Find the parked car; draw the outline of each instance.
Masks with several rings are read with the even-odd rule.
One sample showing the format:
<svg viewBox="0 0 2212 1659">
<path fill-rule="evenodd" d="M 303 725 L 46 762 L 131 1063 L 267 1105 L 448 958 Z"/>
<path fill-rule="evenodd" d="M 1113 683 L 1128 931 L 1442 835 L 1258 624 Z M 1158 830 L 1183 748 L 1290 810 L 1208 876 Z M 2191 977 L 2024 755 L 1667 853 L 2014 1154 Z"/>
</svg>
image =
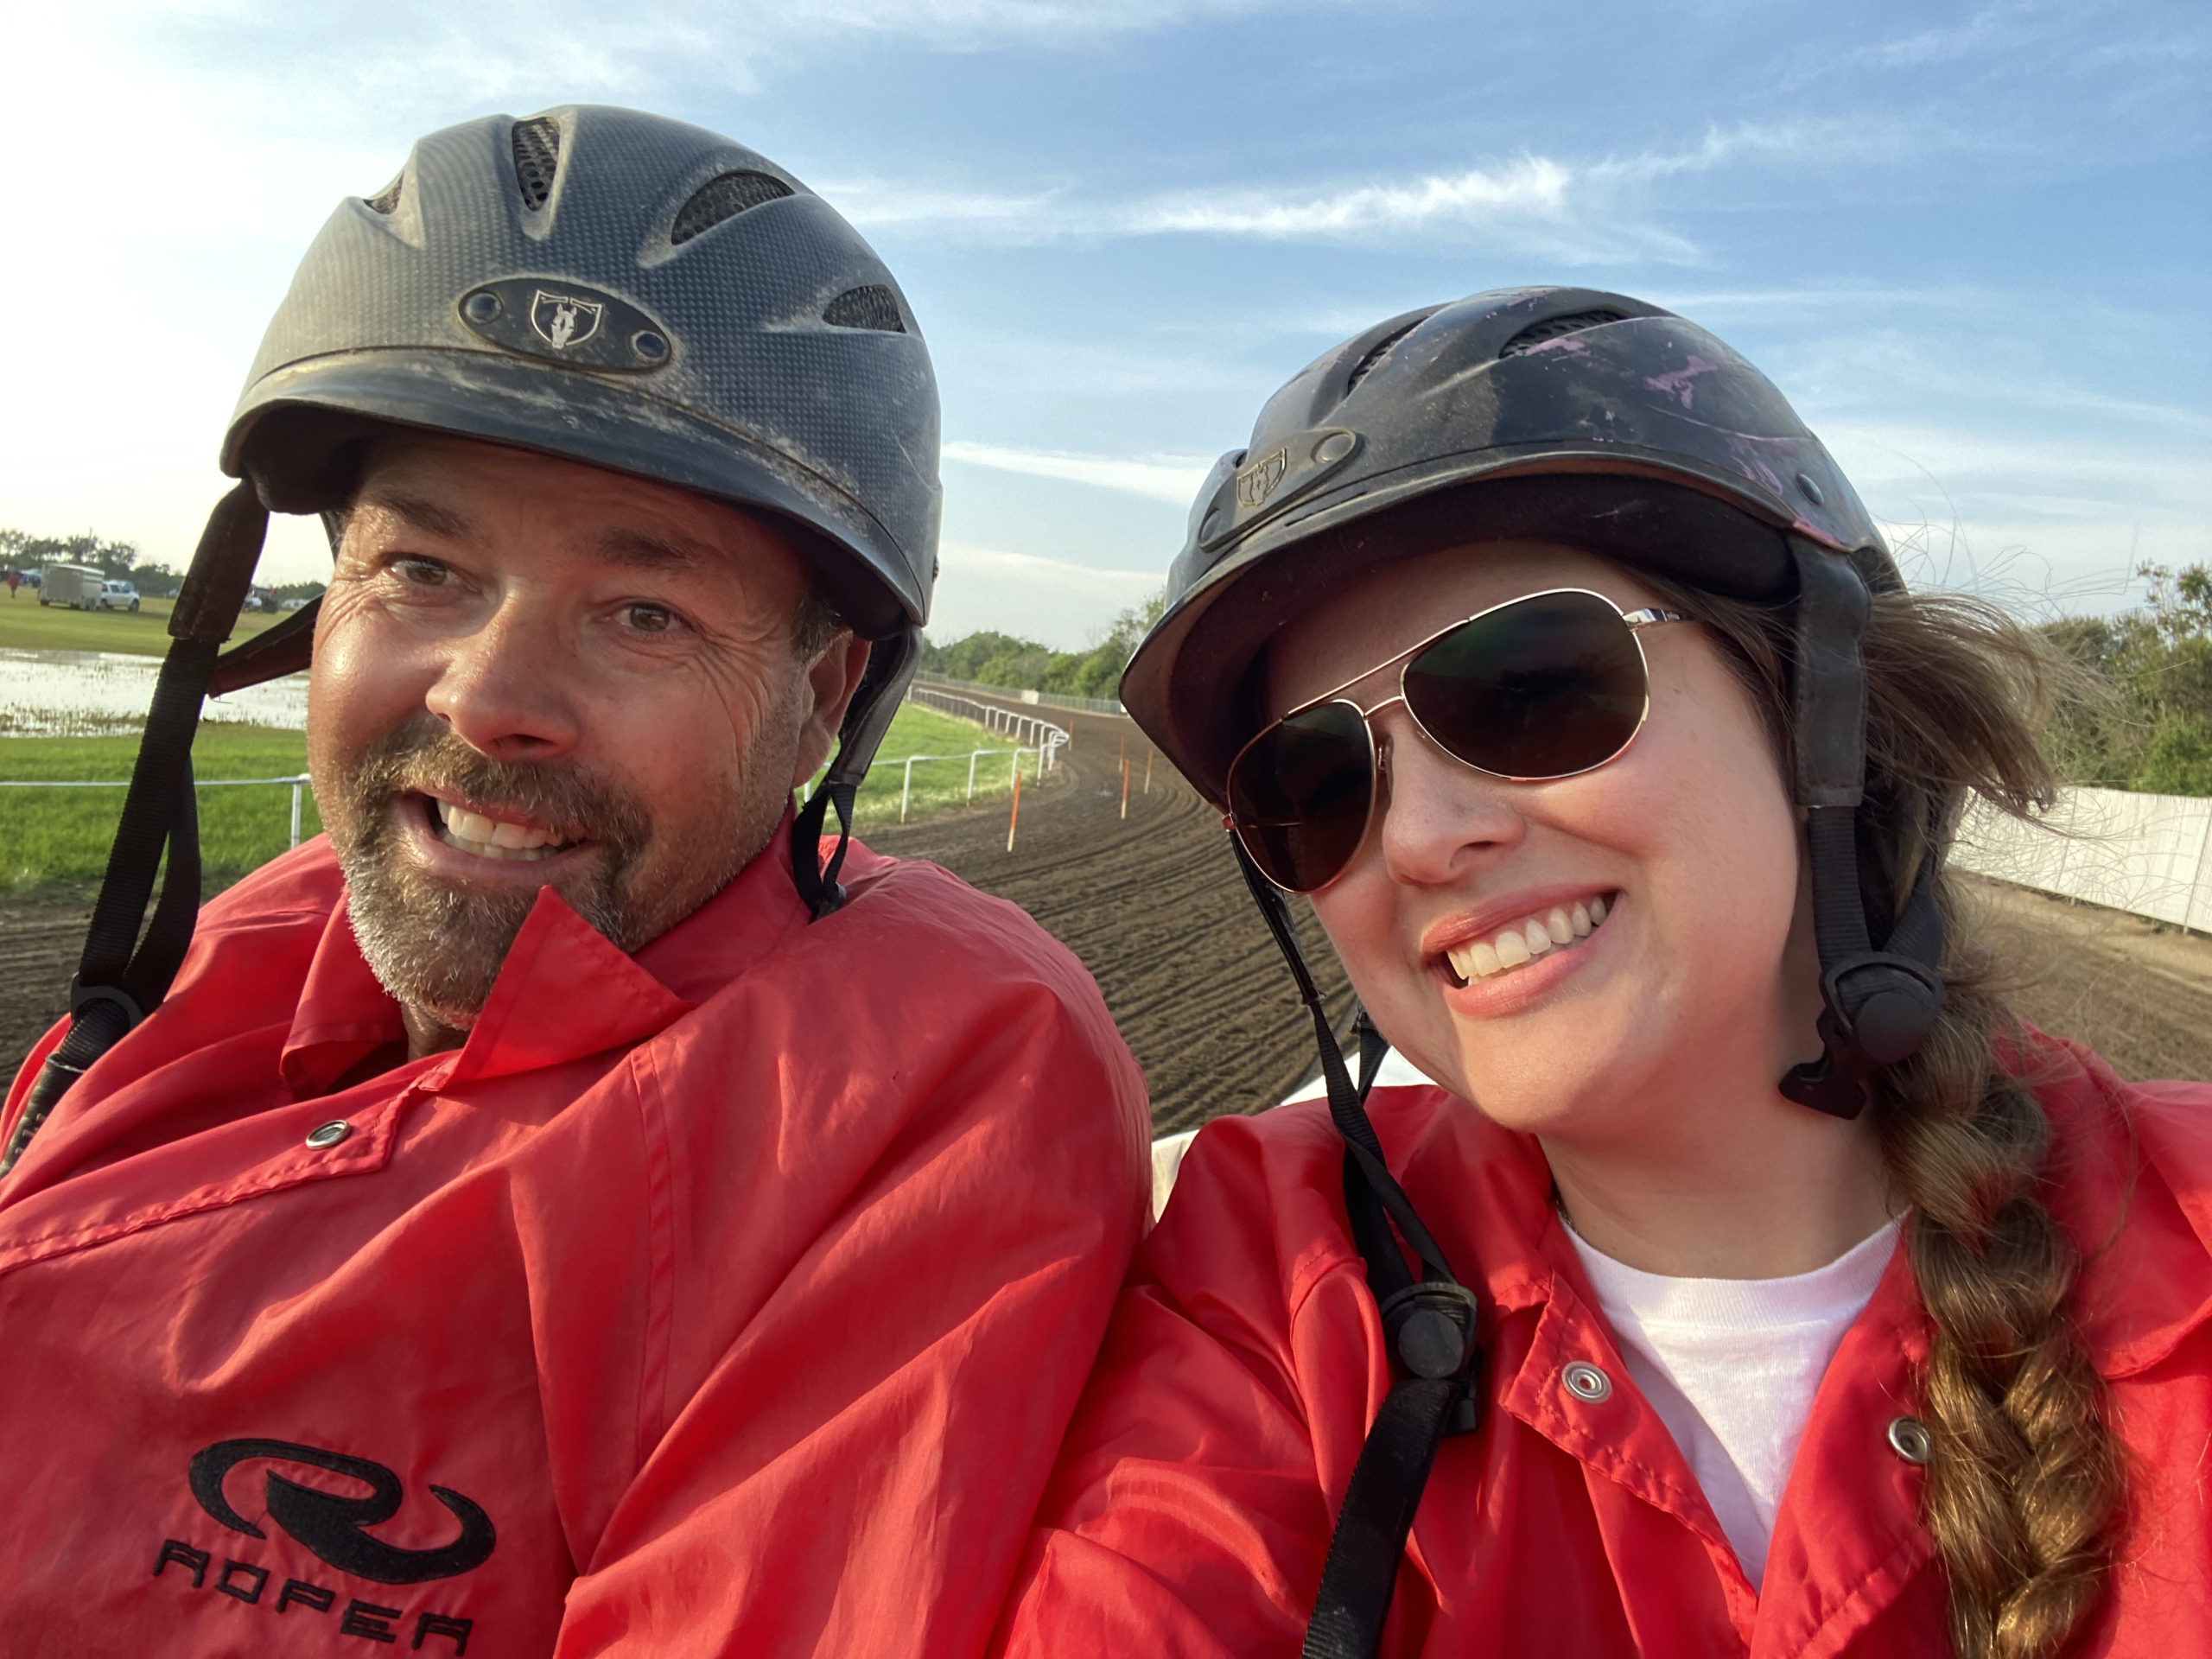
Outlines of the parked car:
<svg viewBox="0 0 2212 1659">
<path fill-rule="evenodd" d="M 99 608 L 108 610 L 125 609 L 134 613 L 140 608 L 140 600 L 131 582 L 111 579 L 104 582 Z"/>
</svg>

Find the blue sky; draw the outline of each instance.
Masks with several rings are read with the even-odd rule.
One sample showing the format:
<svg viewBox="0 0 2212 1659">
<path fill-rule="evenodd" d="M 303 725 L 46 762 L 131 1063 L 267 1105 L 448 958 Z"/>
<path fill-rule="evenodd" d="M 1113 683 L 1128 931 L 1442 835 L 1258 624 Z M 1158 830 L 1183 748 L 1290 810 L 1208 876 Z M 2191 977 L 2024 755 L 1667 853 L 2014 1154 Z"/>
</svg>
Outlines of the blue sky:
<svg viewBox="0 0 2212 1659">
<path fill-rule="evenodd" d="M 1243 438 L 1264 396 L 1333 341 L 1386 315 L 1485 288 L 1549 280 L 1620 289 L 1689 315 L 1760 363 L 1838 454 L 1920 581 L 1976 588 L 2026 610 L 2124 605 L 2133 562 L 2212 560 L 2212 7 L 2187 3 L 1861 4 L 1590 0 L 1579 5 L 1237 0 L 836 0 L 588 5 L 568 0 L 308 8 L 245 0 L 148 7 L 90 1 L 17 18 L 0 86 L 0 129 L 16 158 L 0 300 L 14 320 L 0 418 L 0 522 L 45 532 L 93 526 L 181 562 L 220 483 L 212 456 L 251 351 L 300 252 L 338 197 L 380 187 L 421 132 L 479 114 L 585 100 L 638 104 L 717 128 L 778 159 L 856 220 L 900 276 L 933 349 L 944 395 L 946 511 L 936 638 L 992 626 L 1074 646 L 1159 582 L 1205 467 Z M 279 576 L 317 574 L 327 560 L 310 527 L 289 524 L 271 544 Z"/>
</svg>

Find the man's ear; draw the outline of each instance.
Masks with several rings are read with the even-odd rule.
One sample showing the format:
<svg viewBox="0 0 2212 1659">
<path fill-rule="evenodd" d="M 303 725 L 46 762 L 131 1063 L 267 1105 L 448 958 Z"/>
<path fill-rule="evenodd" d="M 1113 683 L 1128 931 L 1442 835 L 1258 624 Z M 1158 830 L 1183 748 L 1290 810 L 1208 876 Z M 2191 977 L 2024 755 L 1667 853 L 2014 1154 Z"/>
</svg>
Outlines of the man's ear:
<svg viewBox="0 0 2212 1659">
<path fill-rule="evenodd" d="M 803 695 L 806 710 L 801 724 L 791 789 L 801 787 L 829 760 L 848 708 L 862 682 L 872 644 L 845 628 L 836 630 L 805 672 Z"/>
</svg>

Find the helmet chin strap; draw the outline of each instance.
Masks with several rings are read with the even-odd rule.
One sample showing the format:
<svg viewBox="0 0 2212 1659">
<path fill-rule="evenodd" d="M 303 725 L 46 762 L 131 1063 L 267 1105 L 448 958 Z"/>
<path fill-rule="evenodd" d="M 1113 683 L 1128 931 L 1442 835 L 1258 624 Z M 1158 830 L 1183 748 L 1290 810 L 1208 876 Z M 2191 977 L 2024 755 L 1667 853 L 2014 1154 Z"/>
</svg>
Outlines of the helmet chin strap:
<svg viewBox="0 0 2212 1659">
<path fill-rule="evenodd" d="M 10 1171 L 76 1079 L 163 1001 L 192 940 L 201 891 L 191 749 L 205 696 L 264 677 L 237 677 L 232 658 L 217 655 L 238 620 L 264 539 L 268 516 L 250 482 L 242 482 L 221 498 L 207 523 L 168 624 L 172 640 L 160 671 L 120 820 L 71 991 L 69 1028 L 35 1078 L 16 1129 L 0 1155 L 0 1175 Z M 162 884 L 149 925 L 145 919 L 158 870 Z"/>
<path fill-rule="evenodd" d="M 836 754 L 825 776 L 792 821 L 790 850 L 795 882 L 812 920 L 820 920 L 842 904 L 846 894 L 836 880 L 849 842 L 854 798 L 920 660 L 920 632 L 910 628 L 874 642 L 861 682 L 842 722 Z M 835 805 L 840 827 L 836 845 L 825 865 L 819 850 L 827 810 Z"/>
<path fill-rule="evenodd" d="M 1865 786 L 1866 677 L 1860 644 L 1871 605 L 1867 587 L 1848 557 L 1793 536 L 1789 542 L 1800 579 L 1796 613 L 1796 751 L 1793 758 L 1796 800 L 1806 808 L 1815 926 L 1821 973 L 1821 1058 L 1793 1068 L 1777 1084 L 1784 1097 L 1841 1119 L 1856 1118 L 1869 1099 L 1868 1081 L 1876 1071 L 1916 1053 L 1942 1007 L 1945 990 L 1938 969 L 1944 941 L 1932 885 L 1938 858 L 1926 855 L 1903 912 L 1878 948 L 1872 940 L 1859 878 L 1856 820 Z"/>
</svg>

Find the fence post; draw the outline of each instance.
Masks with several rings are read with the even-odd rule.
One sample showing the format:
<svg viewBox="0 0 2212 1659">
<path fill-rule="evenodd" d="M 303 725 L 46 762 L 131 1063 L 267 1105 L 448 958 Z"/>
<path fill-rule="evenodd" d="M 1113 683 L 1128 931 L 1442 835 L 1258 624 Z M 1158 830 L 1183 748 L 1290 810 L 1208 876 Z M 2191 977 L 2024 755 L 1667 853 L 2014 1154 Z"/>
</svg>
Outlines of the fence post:
<svg viewBox="0 0 2212 1659">
<path fill-rule="evenodd" d="M 966 800 L 972 804 L 974 791 L 976 762 L 981 753 L 986 752 L 970 752 L 967 785 Z"/>
<path fill-rule="evenodd" d="M 291 781 L 290 799 L 289 844 L 295 849 L 300 845 L 302 812 L 302 778 L 296 778 Z"/>
<path fill-rule="evenodd" d="M 916 757 L 909 756 L 905 761 L 902 782 L 902 791 L 899 820 L 902 823 L 906 821 L 911 790 L 912 770 Z"/>
</svg>

